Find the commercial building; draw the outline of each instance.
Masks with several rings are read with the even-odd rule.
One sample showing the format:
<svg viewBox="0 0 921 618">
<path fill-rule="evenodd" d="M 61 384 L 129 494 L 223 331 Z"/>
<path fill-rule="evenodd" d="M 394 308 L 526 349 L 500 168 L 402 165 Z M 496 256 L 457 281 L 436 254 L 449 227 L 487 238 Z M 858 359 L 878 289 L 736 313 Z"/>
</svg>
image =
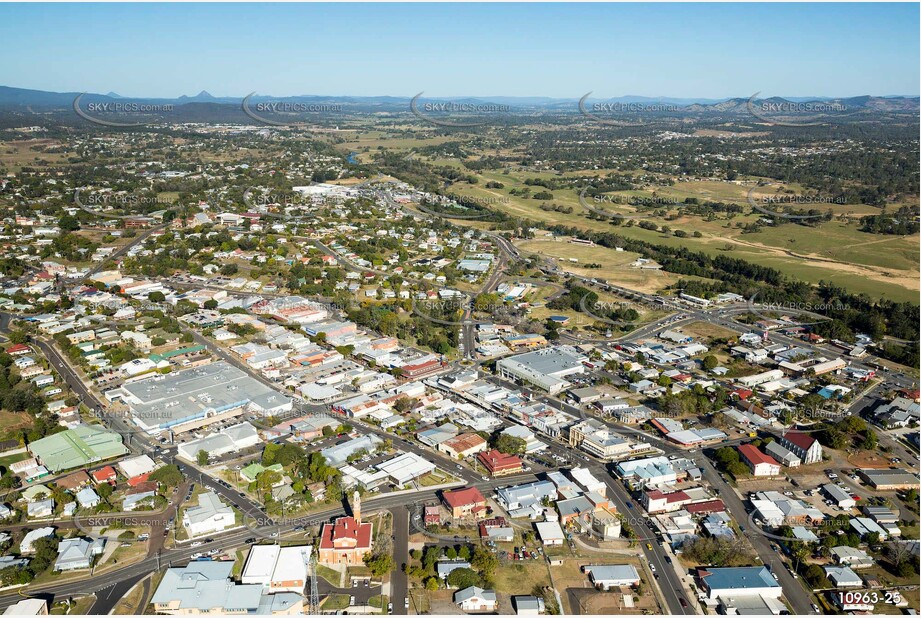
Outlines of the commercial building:
<svg viewBox="0 0 921 618">
<path fill-rule="evenodd" d="M 235 525 L 235 516 L 232 508 L 224 504 L 214 492 L 209 491 L 200 494 L 198 498 L 199 504 L 186 509 L 183 515 L 183 524 L 192 538 L 222 531 Z"/>
<path fill-rule="evenodd" d="M 299 615 L 304 613 L 304 598 L 296 593 L 283 592 L 268 595 L 261 584 L 235 584 L 231 578 L 234 563 L 230 561 L 193 561 L 184 567 L 168 568 L 150 602 L 157 614 L 176 615 L 228 614 L 233 615 Z"/>
<path fill-rule="evenodd" d="M 468 488 L 444 491 L 442 494 L 442 499 L 446 507 L 451 511 L 452 517 L 456 518 L 477 517 L 484 517 L 486 514 L 486 499 L 477 487 L 468 487 Z"/>
<path fill-rule="evenodd" d="M 464 612 L 495 612 L 498 603 L 495 591 L 483 589 L 475 586 L 473 586 L 454 592 L 454 601 Z"/>
<path fill-rule="evenodd" d="M 909 489 L 918 487 L 919 479 L 918 474 L 902 469 L 891 468 L 891 469 L 876 470 L 872 469 L 858 470 L 859 476 L 868 484 L 875 489 L 883 491 Z"/>
<path fill-rule="evenodd" d="M 478 453 L 477 460 L 486 470 L 491 476 L 503 476 L 517 473 L 523 471 L 523 465 L 521 459 L 515 455 L 505 454 L 495 449 Z"/>
<path fill-rule="evenodd" d="M 582 570 L 588 575 L 591 582 L 595 587 L 606 591 L 618 587 L 637 586 L 640 582 L 640 577 L 635 565 L 585 565 Z"/>
<path fill-rule="evenodd" d="M 129 407 L 133 421 L 141 429 L 152 434 L 165 430 L 176 432 L 185 432 L 241 415 L 246 410 L 265 416 L 270 416 L 290 411 L 294 407 L 292 399 L 254 379 L 239 369 L 222 361 L 165 375 L 159 375 L 122 386 L 120 390 L 123 400 Z"/>
<path fill-rule="evenodd" d="M 569 446 L 578 447 L 600 458 L 608 460 L 629 454 L 633 450 L 630 442 L 614 432 L 612 428 L 595 419 L 587 419 L 569 428 Z"/>
<path fill-rule="evenodd" d="M 474 433 L 468 432 L 456 436 L 438 444 L 438 450 L 453 458 L 465 458 L 483 451 L 487 449 L 487 441 L 479 435 Z"/>
<path fill-rule="evenodd" d="M 177 450 L 177 456 L 190 461 L 196 461 L 199 451 L 205 451 L 211 457 L 218 457 L 228 453 L 241 451 L 260 443 L 258 432 L 250 423 L 244 422 L 225 428 L 219 433 L 214 433 L 199 439 L 180 444 Z"/>
<path fill-rule="evenodd" d="M 776 476 L 780 474 L 781 467 L 779 463 L 771 457 L 761 452 L 758 448 L 751 444 L 742 444 L 737 447 L 742 458 L 752 471 L 753 476 L 759 477 L 768 476 Z"/>
<path fill-rule="evenodd" d="M 583 362 L 586 358 L 580 354 L 559 347 L 539 350 L 499 360 L 496 365 L 497 374 L 504 379 L 521 381 L 551 394 L 555 394 L 569 387 L 571 383 L 564 379 L 569 376 L 583 373 L 585 369 Z"/>
<path fill-rule="evenodd" d="M 544 522 L 539 522 L 535 524 L 538 536 L 544 546 L 560 546 L 564 543 L 565 537 L 564 533 L 560 525 L 557 521 L 548 521 Z"/>
<path fill-rule="evenodd" d="M 321 564 L 332 565 L 359 566 L 363 564 L 363 556 L 372 550 L 372 525 L 368 523 L 361 523 L 359 511 L 355 517 L 341 517 L 336 519 L 334 523 L 327 523 L 323 525 L 320 538 L 318 560 Z"/>
<path fill-rule="evenodd" d="M 761 596 L 776 599 L 780 598 L 783 592 L 781 586 L 773 577 L 768 568 L 761 566 L 751 567 L 701 567 L 697 569 L 696 576 L 701 588 L 709 599 L 715 599 L 722 597 Z"/>
<path fill-rule="evenodd" d="M 308 575 L 308 567 L 311 559 L 312 547 L 308 546 L 282 547 L 273 543 L 273 545 L 252 545 L 239 581 L 244 584 L 259 584 L 266 590 L 273 593 L 286 591 L 302 594 L 307 583 Z"/>
<path fill-rule="evenodd" d="M 104 427 L 95 425 L 78 425 L 73 428 L 37 440 L 29 445 L 29 451 L 40 461 L 43 466 L 54 473 L 73 468 L 86 466 L 96 462 L 124 455 L 129 451 L 123 444 L 121 435 L 115 432 L 107 431 Z"/>
</svg>

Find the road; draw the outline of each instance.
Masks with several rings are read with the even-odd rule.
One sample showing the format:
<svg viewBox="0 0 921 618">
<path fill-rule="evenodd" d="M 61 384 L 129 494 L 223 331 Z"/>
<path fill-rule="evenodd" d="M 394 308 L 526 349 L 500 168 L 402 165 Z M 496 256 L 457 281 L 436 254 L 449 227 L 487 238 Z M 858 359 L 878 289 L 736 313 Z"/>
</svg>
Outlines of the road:
<svg viewBox="0 0 921 618">
<path fill-rule="evenodd" d="M 404 605 L 404 601 L 407 597 L 408 591 L 408 576 L 403 570 L 403 566 L 409 562 L 408 546 L 409 524 L 409 512 L 405 505 L 389 509 L 392 514 L 394 565 L 391 575 L 391 584 L 390 597 L 393 604 L 393 615 L 404 615 L 408 612 Z"/>
</svg>

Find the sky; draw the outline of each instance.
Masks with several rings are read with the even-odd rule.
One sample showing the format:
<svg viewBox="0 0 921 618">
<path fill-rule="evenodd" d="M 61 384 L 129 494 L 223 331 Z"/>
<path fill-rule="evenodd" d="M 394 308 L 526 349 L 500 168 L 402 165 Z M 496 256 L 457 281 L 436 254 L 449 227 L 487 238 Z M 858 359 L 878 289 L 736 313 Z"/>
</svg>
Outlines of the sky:
<svg viewBox="0 0 921 618">
<path fill-rule="evenodd" d="M 170 97 L 207 91 L 216 96 L 275 95 L 385 95 L 410 97 L 424 90 L 427 96 L 542 96 L 572 99 L 593 91 L 593 97 L 641 96 L 721 99 L 752 96 L 800 96 L 919 95 L 919 7 L 918 3 L 698 4 L 207 4 L 0 4 L 0 85 L 63 92 L 115 92 L 123 96 Z"/>
</svg>

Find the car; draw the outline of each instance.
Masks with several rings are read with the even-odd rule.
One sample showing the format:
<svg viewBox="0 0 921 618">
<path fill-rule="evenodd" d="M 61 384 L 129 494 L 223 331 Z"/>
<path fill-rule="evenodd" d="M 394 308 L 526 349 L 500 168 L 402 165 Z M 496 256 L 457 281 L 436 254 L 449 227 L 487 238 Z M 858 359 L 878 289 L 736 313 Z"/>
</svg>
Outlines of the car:
<svg viewBox="0 0 921 618">
<path fill-rule="evenodd" d="M 278 537 L 279 534 L 278 531 L 273 531 L 270 535 L 271 538 L 275 538 Z"/>
<path fill-rule="evenodd" d="M 651 572 L 656 573 L 656 569 L 655 565 L 650 563 L 650 568 Z"/>
<path fill-rule="evenodd" d="M 256 539 L 255 537 L 251 537 L 244 540 L 244 544 L 252 544 L 256 543 Z"/>
<path fill-rule="evenodd" d="M 394 603 L 390 602 L 388 604 L 388 612 L 392 612 L 393 608 L 393 604 Z"/>
<path fill-rule="evenodd" d="M 349 600 L 349 604 L 350 606 L 354 606 L 355 604 L 355 598 L 354 596 L 350 596 Z"/>
<path fill-rule="evenodd" d="M 408 609 L 409 607 L 409 601 L 408 597 L 406 598 L 404 598 L 404 608 Z"/>
<path fill-rule="evenodd" d="M 481 477 L 483 481 L 489 481 L 489 477 L 485 476 L 483 476 Z"/>
<path fill-rule="evenodd" d="M 650 552 L 653 548 L 651 544 L 649 543 L 647 543 L 646 546 L 647 550 L 650 550 Z"/>
<path fill-rule="evenodd" d="M 779 581 L 779 578 L 777 574 L 772 572 L 771 574 L 773 578 L 777 581 Z"/>
<path fill-rule="evenodd" d="M 459 464 L 457 464 L 456 467 L 457 470 L 463 470 L 463 467 Z"/>
<path fill-rule="evenodd" d="M 811 608 L 813 612 L 819 613 L 820 612 L 820 608 L 815 604 L 811 604 Z"/>
<path fill-rule="evenodd" d="M 678 599 L 679 603 L 683 609 L 688 607 L 687 601 L 684 598 L 679 596 Z"/>
<path fill-rule="evenodd" d="M 193 548 L 198 547 L 202 545 L 202 542 L 200 541 L 196 541 L 190 544 L 191 545 L 189 546 Z"/>
</svg>

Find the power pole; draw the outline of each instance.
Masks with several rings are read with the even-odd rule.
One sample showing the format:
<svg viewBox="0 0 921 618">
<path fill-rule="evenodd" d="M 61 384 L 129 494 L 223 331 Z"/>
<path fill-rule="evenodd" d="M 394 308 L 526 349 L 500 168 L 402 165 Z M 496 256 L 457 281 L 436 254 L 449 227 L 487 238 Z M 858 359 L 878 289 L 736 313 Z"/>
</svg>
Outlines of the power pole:
<svg viewBox="0 0 921 618">
<path fill-rule="evenodd" d="M 317 615 L 320 613 L 318 588 L 317 579 L 318 575 L 317 572 L 318 556 L 317 545 L 315 544 L 312 551 L 309 564 L 310 592 L 308 614 Z"/>
</svg>

